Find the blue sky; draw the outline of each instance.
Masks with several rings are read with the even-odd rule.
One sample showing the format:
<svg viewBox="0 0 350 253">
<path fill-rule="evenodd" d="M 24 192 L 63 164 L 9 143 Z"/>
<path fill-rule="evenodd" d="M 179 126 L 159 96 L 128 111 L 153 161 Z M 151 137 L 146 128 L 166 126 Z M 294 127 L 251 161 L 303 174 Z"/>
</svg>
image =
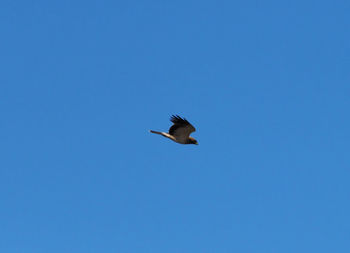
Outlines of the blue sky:
<svg viewBox="0 0 350 253">
<path fill-rule="evenodd" d="M 350 34 L 349 1 L 117 1 L 15 1 L 3 0 L 0 7 L 1 48 L 0 79 L 1 144 L 0 175 L 0 251 L 6 253 L 104 252 L 137 253 L 141 252 L 162 253 L 224 252 L 269 253 L 350 252 L 350 160 L 349 156 Z M 150 134 L 147 130 L 168 130 L 170 114 L 178 114 L 188 119 L 198 129 L 193 135 L 200 145 L 179 145 L 159 136 Z"/>
</svg>

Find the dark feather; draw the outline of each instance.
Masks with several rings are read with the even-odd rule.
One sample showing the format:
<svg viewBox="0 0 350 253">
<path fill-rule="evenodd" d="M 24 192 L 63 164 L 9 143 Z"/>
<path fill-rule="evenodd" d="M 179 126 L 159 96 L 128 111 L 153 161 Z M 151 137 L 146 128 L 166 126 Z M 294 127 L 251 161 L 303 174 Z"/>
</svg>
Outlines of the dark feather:
<svg viewBox="0 0 350 253">
<path fill-rule="evenodd" d="M 172 115 L 170 119 L 170 121 L 174 123 L 170 128 L 169 130 L 169 134 L 173 135 L 175 131 L 179 128 L 184 127 L 190 126 L 194 127 L 184 118 L 179 117 L 181 116 L 176 115 Z"/>
<path fill-rule="evenodd" d="M 175 124 L 191 124 L 184 118 L 179 117 L 181 116 L 176 115 L 172 115 L 170 119 L 172 123 L 173 122 Z"/>
</svg>

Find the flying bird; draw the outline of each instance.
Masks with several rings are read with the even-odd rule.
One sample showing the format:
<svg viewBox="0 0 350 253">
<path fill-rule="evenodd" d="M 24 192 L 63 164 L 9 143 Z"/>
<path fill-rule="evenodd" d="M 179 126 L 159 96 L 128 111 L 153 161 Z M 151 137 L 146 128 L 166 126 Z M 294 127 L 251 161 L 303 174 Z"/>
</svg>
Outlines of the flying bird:
<svg viewBox="0 0 350 253">
<path fill-rule="evenodd" d="M 170 139 L 174 141 L 175 142 L 182 144 L 193 144 L 198 145 L 198 144 L 197 140 L 192 137 L 190 137 L 190 134 L 196 130 L 185 118 L 181 118 L 180 116 L 176 115 L 172 115 L 170 119 L 170 120 L 173 124 L 170 128 L 168 133 L 164 132 L 161 132 L 150 130 L 151 133 L 158 134 Z"/>
</svg>

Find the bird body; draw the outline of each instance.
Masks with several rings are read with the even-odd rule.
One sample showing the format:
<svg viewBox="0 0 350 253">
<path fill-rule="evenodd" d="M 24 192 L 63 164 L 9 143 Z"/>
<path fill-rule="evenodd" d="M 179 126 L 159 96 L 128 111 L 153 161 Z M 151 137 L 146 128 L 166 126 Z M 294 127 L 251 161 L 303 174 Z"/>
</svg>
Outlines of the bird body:
<svg viewBox="0 0 350 253">
<path fill-rule="evenodd" d="M 170 128 L 168 133 L 151 130 L 149 131 L 152 133 L 161 135 L 174 141 L 175 142 L 182 144 L 194 144 L 198 145 L 198 142 L 194 138 L 189 136 L 190 134 L 196 130 L 185 118 L 181 118 L 181 117 L 177 115 L 173 115 L 170 119 L 173 124 Z"/>
</svg>

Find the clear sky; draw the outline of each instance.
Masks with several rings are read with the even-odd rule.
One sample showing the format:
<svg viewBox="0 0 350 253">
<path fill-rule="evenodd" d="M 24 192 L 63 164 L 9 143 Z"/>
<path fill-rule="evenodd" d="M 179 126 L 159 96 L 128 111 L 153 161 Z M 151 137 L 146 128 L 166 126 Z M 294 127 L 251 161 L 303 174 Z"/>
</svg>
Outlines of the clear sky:
<svg viewBox="0 0 350 253">
<path fill-rule="evenodd" d="M 206 1 L 104 1 L 96 0 L 24 1 L 2 0 L 0 6 L 0 111 L 1 115 L 0 132 L 0 253 L 87 253 L 91 252 L 124 253 L 218 253 L 222 252 L 271 253 L 350 252 L 350 159 L 349 155 L 350 127 L 350 1 L 276 1 Z M 199 145 L 180 145 L 160 136 L 149 134 L 149 130 L 169 130 L 171 114 L 178 114 L 188 119 L 198 130 L 192 135 L 199 141 Z"/>
</svg>

